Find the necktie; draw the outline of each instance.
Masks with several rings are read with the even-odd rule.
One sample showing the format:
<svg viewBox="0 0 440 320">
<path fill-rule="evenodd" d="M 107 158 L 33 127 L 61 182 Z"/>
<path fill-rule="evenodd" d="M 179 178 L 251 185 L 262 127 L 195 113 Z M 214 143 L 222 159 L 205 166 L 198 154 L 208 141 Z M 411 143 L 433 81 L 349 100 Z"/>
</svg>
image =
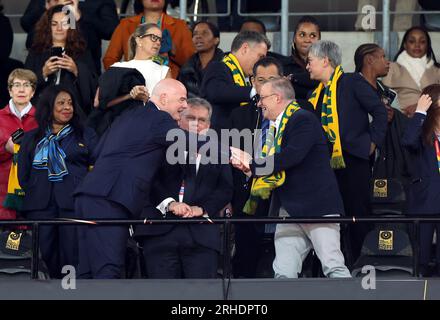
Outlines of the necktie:
<svg viewBox="0 0 440 320">
<path fill-rule="evenodd" d="M 261 131 L 262 129 L 261 136 L 261 148 L 263 148 L 265 144 L 267 138 L 267 134 L 270 124 L 270 120 L 266 119 L 263 118 L 261 124 Z"/>
</svg>

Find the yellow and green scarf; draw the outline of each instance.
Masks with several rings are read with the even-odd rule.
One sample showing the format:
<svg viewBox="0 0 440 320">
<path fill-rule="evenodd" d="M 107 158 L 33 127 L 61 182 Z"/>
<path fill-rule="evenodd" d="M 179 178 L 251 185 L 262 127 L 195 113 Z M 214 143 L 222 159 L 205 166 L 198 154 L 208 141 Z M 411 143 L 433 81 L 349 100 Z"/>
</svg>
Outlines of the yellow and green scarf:
<svg viewBox="0 0 440 320">
<path fill-rule="evenodd" d="M 243 212 L 249 215 L 254 215 L 257 208 L 259 198 L 263 199 L 269 199 L 272 190 L 283 185 L 285 178 L 285 170 L 271 175 L 253 178 L 249 199 L 247 201 L 243 209 Z M 284 112 L 280 123 L 280 127 L 277 133 L 273 144 L 270 146 L 266 143 L 263 148 L 262 153 L 263 157 L 270 156 L 280 152 L 283 135 L 286 125 L 292 115 L 301 108 L 296 101 L 292 101 L 286 108 Z"/>
<path fill-rule="evenodd" d="M 250 86 L 250 83 L 247 82 L 243 71 L 236 57 L 231 53 L 225 55 L 222 61 L 230 70 L 232 74 L 233 78 L 235 84 L 241 87 Z M 239 105 L 242 106 L 248 105 L 248 102 L 243 102 Z"/>
<path fill-rule="evenodd" d="M 24 192 L 19 184 L 18 177 L 18 161 L 17 161 L 20 145 L 14 143 L 13 147 L 14 153 L 12 158 L 12 162 L 9 176 L 7 194 L 3 204 L 4 207 L 9 209 L 16 210 L 21 210 L 24 196 Z"/>
<path fill-rule="evenodd" d="M 340 169 L 345 168 L 345 163 L 343 158 L 340 133 L 339 128 L 339 122 L 337 106 L 337 82 L 344 72 L 340 65 L 336 67 L 336 68 L 326 86 L 321 83 L 319 85 L 314 91 L 309 101 L 313 106 L 316 111 L 316 109 L 321 91 L 324 89 L 324 95 L 322 103 L 321 119 L 321 123 L 329 141 L 333 144 L 333 150 L 330 164 L 333 169 Z"/>
</svg>

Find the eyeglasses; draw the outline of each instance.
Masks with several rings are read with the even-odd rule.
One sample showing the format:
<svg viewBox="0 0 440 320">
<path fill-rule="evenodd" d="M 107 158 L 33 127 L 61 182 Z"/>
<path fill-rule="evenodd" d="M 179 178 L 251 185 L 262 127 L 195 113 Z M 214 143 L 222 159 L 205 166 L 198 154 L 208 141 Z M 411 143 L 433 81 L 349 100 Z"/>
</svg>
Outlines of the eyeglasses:
<svg viewBox="0 0 440 320">
<path fill-rule="evenodd" d="M 30 82 L 20 83 L 16 82 L 9 86 L 12 88 L 18 89 L 23 87 L 24 88 L 26 89 L 31 88 L 33 87 L 31 83 Z"/>
<path fill-rule="evenodd" d="M 149 37 L 152 42 L 157 42 L 157 41 L 161 42 L 162 41 L 162 37 L 160 37 L 154 34 L 145 34 L 141 36 L 138 37 L 140 38 Z"/>
<path fill-rule="evenodd" d="M 274 93 L 272 93 L 272 94 L 264 96 L 260 96 L 259 98 L 259 102 L 262 103 L 264 99 L 278 94 Z"/>
</svg>

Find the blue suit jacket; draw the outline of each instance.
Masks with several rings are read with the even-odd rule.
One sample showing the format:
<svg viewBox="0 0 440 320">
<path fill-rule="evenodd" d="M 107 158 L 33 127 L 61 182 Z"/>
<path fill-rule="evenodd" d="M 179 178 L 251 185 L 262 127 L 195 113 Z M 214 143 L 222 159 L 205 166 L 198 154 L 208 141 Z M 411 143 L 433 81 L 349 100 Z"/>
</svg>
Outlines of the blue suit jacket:
<svg viewBox="0 0 440 320">
<path fill-rule="evenodd" d="M 159 111 L 151 101 L 146 107 L 141 105 L 126 111 L 118 117 L 106 131 L 101 138 L 97 148 L 95 165 L 92 171 L 88 173 L 83 182 L 75 191 L 75 195 L 83 194 L 94 197 L 102 197 L 122 205 L 134 216 L 138 216 L 142 209 L 149 201 L 150 190 L 154 176 L 165 159 L 165 149 L 174 141 L 166 141 L 166 136 L 169 130 L 178 128 L 176 123 L 167 112 Z"/>
<path fill-rule="evenodd" d="M 320 123 L 314 114 L 302 109 L 294 113 L 287 123 L 283 136 L 280 152 L 266 159 L 274 162 L 273 172 L 279 172 L 285 169 L 286 177 L 284 184 L 274 190 L 274 196 L 278 197 L 281 205 L 292 216 L 302 217 L 313 216 L 322 216 L 332 214 L 344 214 L 343 204 L 334 172 L 330 166 L 330 157 L 325 136 Z M 265 166 L 254 162 L 250 165 L 254 176 L 257 169 Z"/>
<path fill-rule="evenodd" d="M 423 143 L 421 137 L 423 124 L 426 118 L 425 115 L 416 112 L 413 117 L 409 122 L 402 139 L 402 143 L 415 157 L 412 170 L 412 182 L 407 193 L 408 199 L 408 214 L 440 214 L 440 175 L 434 146 L 428 146 Z"/>
<path fill-rule="evenodd" d="M 35 170 L 32 166 L 35 150 L 30 150 L 32 143 L 37 132 L 35 129 L 26 133 L 23 140 L 18 157 L 18 176 L 20 184 L 25 192 L 23 211 L 38 210 L 42 210 L 47 208 L 52 198 L 54 199 L 60 208 L 74 210 L 73 192 L 75 188 L 83 179 L 87 172 L 88 167 L 93 161 L 91 154 L 97 143 L 98 138 L 93 130 L 89 128 L 85 128 L 83 138 L 79 139 L 73 132 L 60 141 L 60 145 L 66 155 L 65 160 L 69 174 L 63 178 L 63 182 L 50 182 L 48 179 L 48 170 Z"/>
</svg>

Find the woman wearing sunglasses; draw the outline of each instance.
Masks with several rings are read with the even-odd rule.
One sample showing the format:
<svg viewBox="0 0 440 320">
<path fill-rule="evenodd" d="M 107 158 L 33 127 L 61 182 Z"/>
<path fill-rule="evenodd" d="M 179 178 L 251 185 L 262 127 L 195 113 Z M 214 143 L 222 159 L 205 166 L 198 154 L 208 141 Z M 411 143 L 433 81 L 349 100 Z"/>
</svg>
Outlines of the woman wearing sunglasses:
<svg viewBox="0 0 440 320">
<path fill-rule="evenodd" d="M 162 37 L 162 31 L 156 24 L 149 23 L 139 25 L 129 40 L 129 61 L 119 62 L 112 65 L 112 67 L 118 67 L 133 68 L 138 70 L 142 74 L 145 79 L 145 88 L 138 86 L 133 89 L 131 93 L 132 97 L 141 100 L 147 100 L 149 95 L 157 83 L 164 78 L 170 78 L 171 76 L 170 68 L 163 64 L 163 58 L 159 54 Z"/>
</svg>

